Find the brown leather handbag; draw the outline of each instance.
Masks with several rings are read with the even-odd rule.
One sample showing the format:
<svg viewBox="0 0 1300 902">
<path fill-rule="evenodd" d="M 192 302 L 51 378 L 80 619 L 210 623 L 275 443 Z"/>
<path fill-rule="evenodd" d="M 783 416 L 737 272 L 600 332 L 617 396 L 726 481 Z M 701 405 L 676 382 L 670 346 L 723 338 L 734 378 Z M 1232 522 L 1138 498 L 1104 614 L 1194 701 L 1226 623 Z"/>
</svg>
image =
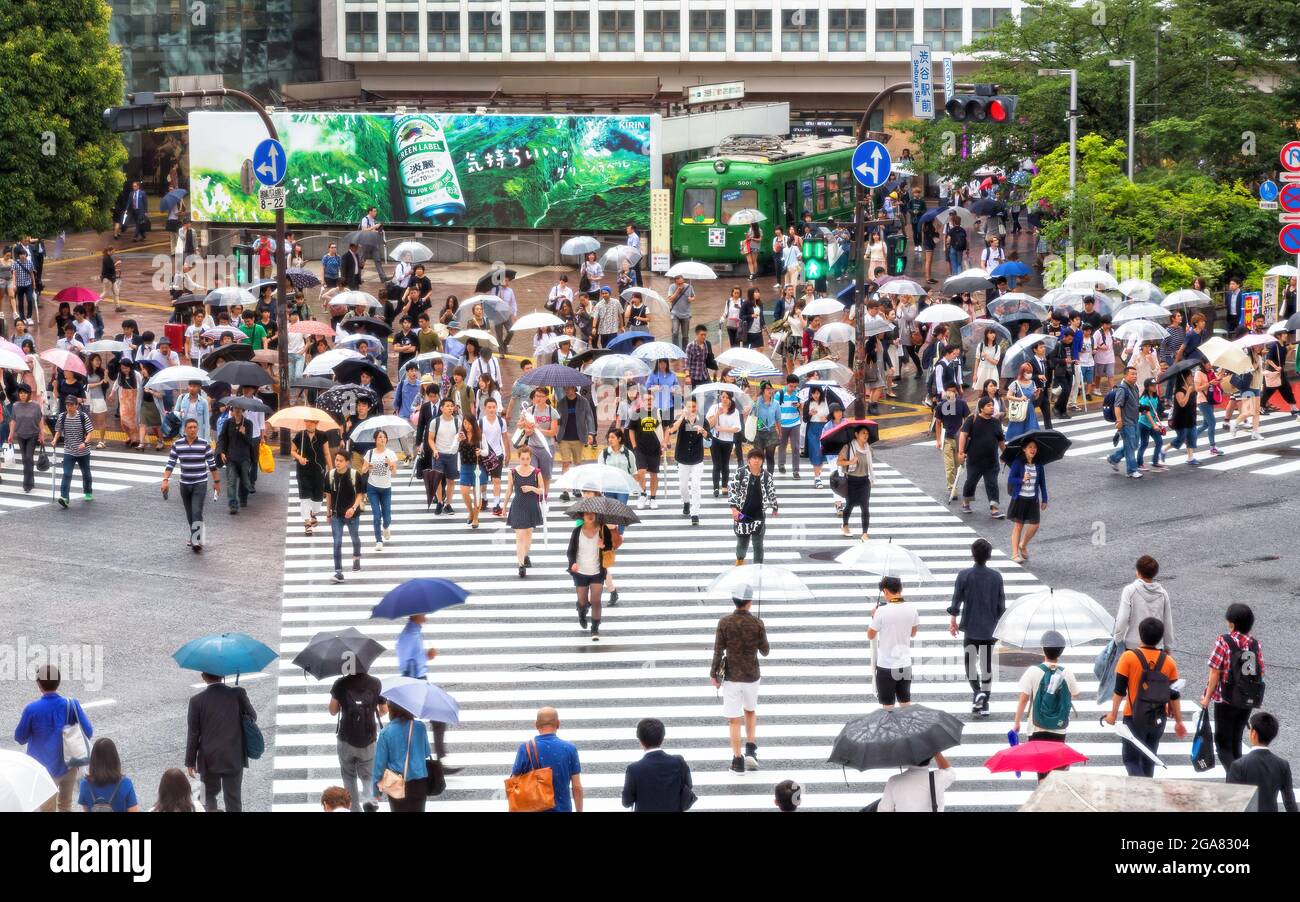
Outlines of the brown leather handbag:
<svg viewBox="0 0 1300 902">
<path fill-rule="evenodd" d="M 518 775 L 508 777 L 504 782 L 505 794 L 510 812 L 537 812 L 549 810 L 555 806 L 552 769 L 548 767 L 540 767 L 540 756 L 534 741 L 530 740 L 526 747 L 530 769 Z"/>
</svg>

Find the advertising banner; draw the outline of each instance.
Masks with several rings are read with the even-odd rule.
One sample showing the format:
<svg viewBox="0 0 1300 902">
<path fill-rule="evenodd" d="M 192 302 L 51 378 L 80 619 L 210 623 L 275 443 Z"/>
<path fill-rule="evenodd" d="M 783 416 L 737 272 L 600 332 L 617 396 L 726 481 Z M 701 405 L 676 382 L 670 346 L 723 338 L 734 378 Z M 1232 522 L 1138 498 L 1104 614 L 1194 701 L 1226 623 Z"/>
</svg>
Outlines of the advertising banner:
<svg viewBox="0 0 1300 902">
<path fill-rule="evenodd" d="M 649 224 L 652 155 L 649 116 L 306 113 L 272 114 L 287 157 L 285 218 L 292 225 L 356 224 L 373 205 L 380 223 L 418 227 L 555 228 L 621 232 L 630 221 L 643 228 Z M 193 220 L 217 223 L 273 222 L 274 214 L 241 188 L 241 169 L 267 131 L 255 112 L 195 112 L 189 116 L 191 204 Z"/>
</svg>

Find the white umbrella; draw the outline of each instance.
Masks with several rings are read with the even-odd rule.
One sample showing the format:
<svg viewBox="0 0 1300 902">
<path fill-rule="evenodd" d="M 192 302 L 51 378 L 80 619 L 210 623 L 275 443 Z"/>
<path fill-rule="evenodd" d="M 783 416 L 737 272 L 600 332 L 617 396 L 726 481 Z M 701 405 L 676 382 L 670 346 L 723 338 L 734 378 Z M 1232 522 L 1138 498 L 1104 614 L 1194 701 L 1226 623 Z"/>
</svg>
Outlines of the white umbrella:
<svg viewBox="0 0 1300 902">
<path fill-rule="evenodd" d="M 241 329 L 230 325 L 219 325 L 203 331 L 203 336 L 215 340 L 220 340 L 224 335 L 229 335 L 238 343 L 246 341 L 247 337 Z"/>
<path fill-rule="evenodd" d="M 979 268 L 970 268 L 946 279 L 943 284 L 943 292 L 947 294 L 957 294 L 985 290 L 993 287 L 994 283 L 986 271 Z"/>
<path fill-rule="evenodd" d="M 579 353 L 588 349 L 588 344 L 583 340 L 574 336 L 562 335 L 556 335 L 546 339 L 535 349 L 535 353 L 539 355 L 552 353 L 559 349 L 560 345 L 566 342 L 570 344 L 572 350 Z"/>
<path fill-rule="evenodd" d="M 771 359 L 754 349 L 735 347 L 716 355 L 716 360 L 719 366 L 732 367 L 758 366 L 771 365 Z"/>
<path fill-rule="evenodd" d="M 1117 720 L 1113 727 L 1106 724 L 1104 714 L 1098 719 L 1102 728 L 1111 729 L 1124 741 L 1131 745 L 1155 764 L 1163 768 L 1167 768 L 1163 761 L 1133 734 L 1130 727 L 1121 720 Z"/>
<path fill-rule="evenodd" d="M 1243 349 L 1218 336 L 1211 336 L 1200 344 L 1197 349 L 1212 366 L 1228 370 L 1236 374 L 1250 372 L 1254 368 L 1249 356 Z"/>
<path fill-rule="evenodd" d="M 679 275 L 686 279 L 717 279 L 717 274 L 705 264 L 694 261 L 682 261 L 670 267 L 665 274 L 667 278 L 675 278 Z"/>
<path fill-rule="evenodd" d="M 1076 286 L 1068 286 L 1053 289 L 1045 293 L 1040 300 L 1040 304 L 1049 309 L 1081 305 L 1083 299 L 1095 295 L 1093 289 Z"/>
<path fill-rule="evenodd" d="M 364 305 L 370 308 L 377 308 L 383 306 L 379 300 L 366 292 L 354 290 L 347 290 L 331 296 L 328 300 L 328 305 L 333 307 L 344 306 L 354 307 L 360 305 Z"/>
<path fill-rule="evenodd" d="M 624 493 L 630 495 L 640 494 L 641 489 L 632 475 L 621 469 L 601 463 L 588 463 L 577 466 L 562 474 L 555 476 L 550 485 L 552 490 L 569 491 L 594 491 L 602 493 Z"/>
<path fill-rule="evenodd" d="M 1118 288 L 1118 283 L 1112 274 L 1100 269 L 1085 269 L 1071 273 L 1065 278 L 1063 285 L 1067 287 L 1080 286 L 1085 287 L 1090 291 L 1099 287 L 1103 290 L 1113 290 Z"/>
<path fill-rule="evenodd" d="M 915 322 L 922 323 L 936 323 L 968 321 L 971 315 L 957 305 L 945 303 L 928 306 L 915 317 Z"/>
<path fill-rule="evenodd" d="M 1113 331 L 1115 336 L 1119 340 L 1141 342 L 1162 340 L 1170 335 L 1164 327 L 1149 320 L 1130 320 L 1123 323 Z"/>
<path fill-rule="evenodd" d="M 1058 342 L 1057 337 L 1038 333 L 1032 333 L 1010 345 L 1004 353 L 1000 371 L 1000 375 L 1004 378 L 1015 378 L 1021 364 L 1028 360 L 1034 346 L 1039 343 L 1043 343 L 1048 354 L 1053 350 Z"/>
<path fill-rule="evenodd" d="M 633 350 L 631 356 L 640 360 L 651 361 L 662 359 L 673 361 L 685 359 L 686 355 L 684 351 L 676 345 L 669 342 L 659 341 L 652 341 L 640 345 Z"/>
<path fill-rule="evenodd" d="M 471 339 L 476 341 L 481 345 L 489 343 L 494 350 L 498 345 L 496 338 L 491 334 L 483 330 L 475 329 L 466 329 L 452 336 L 453 338 L 462 343 L 462 344 Z"/>
<path fill-rule="evenodd" d="M 345 348 L 334 348 L 316 355 L 304 368 L 303 374 L 310 376 L 322 376 L 332 378 L 334 367 L 347 360 L 358 359 L 362 356 L 356 351 Z"/>
<path fill-rule="evenodd" d="M 666 299 L 659 293 L 651 288 L 641 287 L 631 287 L 621 292 L 620 297 L 624 300 L 630 301 L 637 296 L 641 296 L 650 301 L 666 306 Z"/>
<path fill-rule="evenodd" d="M 1281 320 L 1269 326 L 1267 333 L 1270 335 L 1275 335 L 1294 330 L 1288 329 L 1286 320 Z"/>
<path fill-rule="evenodd" d="M 36 811 L 57 793 L 58 788 L 44 766 L 40 762 L 23 752 L 5 749 L 0 751 L 0 812 L 11 813 Z"/>
<path fill-rule="evenodd" d="M 1275 335 L 1267 334 L 1248 333 L 1232 341 L 1231 344 L 1243 350 L 1258 346 L 1273 344 L 1277 342 Z"/>
<path fill-rule="evenodd" d="M 747 380 L 764 379 L 771 379 L 783 377 L 784 373 L 773 366 L 770 363 L 764 366 L 737 368 L 732 371 L 733 376 Z"/>
<path fill-rule="evenodd" d="M 607 380 L 636 380 L 648 377 L 651 371 L 651 365 L 644 360 L 631 355 L 619 354 L 610 354 L 595 359 L 582 371 L 592 379 Z"/>
<path fill-rule="evenodd" d="M 902 545 L 891 541 L 875 539 L 857 543 L 836 556 L 836 561 L 844 565 L 883 577 L 897 577 L 906 584 L 933 580 L 933 575 L 923 559 L 916 553 Z"/>
<path fill-rule="evenodd" d="M 376 431 L 381 430 L 385 431 L 390 442 L 415 433 L 415 427 L 405 418 L 392 415 L 382 415 L 364 420 L 351 432 L 350 436 L 353 441 L 371 442 Z"/>
<path fill-rule="evenodd" d="M 1137 301 L 1155 303 L 1160 303 L 1165 297 L 1164 292 L 1152 282 L 1143 279 L 1131 278 L 1119 283 L 1116 290 L 1127 299 Z"/>
<path fill-rule="evenodd" d="M 996 320 L 980 318 L 973 321 L 961 327 L 960 332 L 964 341 L 982 345 L 984 336 L 986 330 L 991 329 L 998 335 L 1000 339 L 1009 343 L 1013 340 L 1010 331 Z"/>
<path fill-rule="evenodd" d="M 733 399 L 741 403 L 748 400 L 748 396 L 740 386 L 732 383 L 712 382 L 695 386 L 691 392 L 691 397 L 702 397 L 708 395 L 723 393 L 733 394 Z"/>
<path fill-rule="evenodd" d="M 727 225 L 749 225 L 756 222 L 761 222 L 767 219 L 766 215 L 757 209 L 749 208 L 736 211 L 727 219 Z"/>
<path fill-rule="evenodd" d="M 542 328 L 561 328 L 565 321 L 545 310 L 526 314 L 518 318 L 510 328 L 511 332 L 539 329 Z"/>
<path fill-rule="evenodd" d="M 401 242 L 394 247 L 390 253 L 390 259 L 400 261 L 407 257 L 412 264 L 426 262 L 432 259 L 433 253 L 425 246 L 417 241 L 407 240 Z"/>
<path fill-rule="evenodd" d="M 225 286 L 211 291 L 205 296 L 205 303 L 211 306 L 253 306 L 256 302 L 256 298 L 248 290 L 234 286 Z"/>
<path fill-rule="evenodd" d="M 1161 305 L 1139 302 L 1128 304 L 1115 313 L 1112 320 L 1115 325 L 1134 319 L 1168 319 L 1171 315 L 1170 311 Z"/>
<path fill-rule="evenodd" d="M 589 236 L 576 236 L 565 241 L 562 245 L 560 251 L 562 255 L 571 256 L 581 256 L 599 250 L 601 244 L 596 238 Z"/>
<path fill-rule="evenodd" d="M 1075 590 L 1046 588 L 1025 594 L 1010 604 L 994 629 L 994 637 L 1010 645 L 1021 648 L 1040 647 L 1044 633 L 1055 631 L 1065 638 L 1067 647 L 1075 647 L 1095 641 L 1112 638 L 1115 620 L 1106 610 L 1089 596 Z"/>
<path fill-rule="evenodd" d="M 827 316 L 845 313 L 845 307 L 841 302 L 833 298 L 816 298 L 806 304 L 803 310 L 804 317 Z"/>
<path fill-rule="evenodd" d="M 30 371 L 30 368 L 23 357 L 7 350 L 0 350 L 0 369 L 24 372 Z"/>
<path fill-rule="evenodd" d="M 794 369 L 793 374 L 797 376 L 804 377 L 818 373 L 828 373 L 834 371 L 842 365 L 828 359 L 820 359 L 803 365 Z"/>
<path fill-rule="evenodd" d="M 417 355 L 409 360 L 408 363 L 415 363 L 420 366 L 425 363 L 429 363 L 431 368 L 434 361 L 441 358 L 447 366 L 453 366 L 459 363 L 459 358 L 454 355 L 436 351 L 432 351 Z"/>
<path fill-rule="evenodd" d="M 974 213 L 968 208 L 964 207 L 948 207 L 940 209 L 943 211 L 937 215 L 936 224 L 942 223 L 946 224 L 950 213 L 956 213 L 962 226 L 966 229 L 968 233 L 973 230 L 976 218 Z"/>
<path fill-rule="evenodd" d="M 1213 300 L 1210 295 L 1202 291 L 1194 289 L 1181 289 L 1166 296 L 1159 302 L 1163 308 L 1186 307 L 1207 307 L 1213 305 Z"/>
<path fill-rule="evenodd" d="M 627 245 L 615 245 L 605 252 L 600 261 L 602 269 L 615 271 L 620 270 L 624 261 L 630 266 L 635 266 L 642 256 L 641 252 Z"/>
<path fill-rule="evenodd" d="M 463 328 L 464 324 L 468 322 L 474 307 L 478 305 L 482 306 L 485 319 L 489 325 L 498 325 L 509 320 L 511 313 L 509 303 L 499 297 L 491 295 L 476 295 L 461 303 L 457 309 L 454 320 L 457 326 Z"/>
<path fill-rule="evenodd" d="M 876 293 L 880 295 L 924 297 L 929 293 L 917 282 L 902 278 L 895 278 L 880 286 Z"/>
<path fill-rule="evenodd" d="M 853 342 L 856 336 L 855 328 L 848 323 L 840 322 L 833 322 L 822 326 L 813 335 L 813 340 L 824 344 Z"/>
<path fill-rule="evenodd" d="M 119 353 L 128 351 L 130 347 L 127 343 L 111 339 L 101 339 L 91 342 L 85 346 L 86 353 Z M 240 331 L 240 338 L 245 337 Z"/>
<path fill-rule="evenodd" d="M 865 339 L 876 335 L 886 334 L 895 331 L 897 327 L 896 323 L 880 318 L 868 319 L 860 332 Z"/>
<path fill-rule="evenodd" d="M 799 601 L 814 599 L 813 593 L 791 569 L 773 564 L 750 564 L 729 568 L 711 582 L 705 591 L 705 597 L 715 599 L 743 598 L 761 602 Z"/>
<path fill-rule="evenodd" d="M 200 368 L 189 366 L 173 366 L 164 368 L 148 380 L 145 387 L 152 390 L 172 390 L 185 387 L 192 382 L 207 384 L 211 379 L 210 374 Z"/>
<path fill-rule="evenodd" d="M 1288 264 L 1282 264 L 1269 268 L 1264 275 L 1269 276 L 1277 276 L 1287 278 L 1296 278 L 1300 277 L 1300 272 L 1295 265 Z"/>
</svg>

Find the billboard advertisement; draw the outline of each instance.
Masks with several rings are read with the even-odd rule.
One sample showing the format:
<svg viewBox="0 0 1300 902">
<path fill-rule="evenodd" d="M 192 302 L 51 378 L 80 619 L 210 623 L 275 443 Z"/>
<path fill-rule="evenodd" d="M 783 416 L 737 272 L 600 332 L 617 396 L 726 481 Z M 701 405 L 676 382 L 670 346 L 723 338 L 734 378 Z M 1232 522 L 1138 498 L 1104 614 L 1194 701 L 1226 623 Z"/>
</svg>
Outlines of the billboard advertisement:
<svg viewBox="0 0 1300 902">
<path fill-rule="evenodd" d="M 378 222 L 424 229 L 446 227 L 622 230 L 630 221 L 643 228 L 649 224 L 652 163 L 650 116 L 550 115 L 304 113 L 275 113 L 272 117 L 286 152 L 286 221 L 299 226 L 358 224 L 369 205 L 378 207 Z M 267 132 L 258 114 L 239 112 L 195 112 L 189 116 L 190 202 L 193 220 L 217 223 L 272 223 L 275 214 L 259 209 L 256 188 L 250 193 L 241 188 L 241 170 Z"/>
</svg>

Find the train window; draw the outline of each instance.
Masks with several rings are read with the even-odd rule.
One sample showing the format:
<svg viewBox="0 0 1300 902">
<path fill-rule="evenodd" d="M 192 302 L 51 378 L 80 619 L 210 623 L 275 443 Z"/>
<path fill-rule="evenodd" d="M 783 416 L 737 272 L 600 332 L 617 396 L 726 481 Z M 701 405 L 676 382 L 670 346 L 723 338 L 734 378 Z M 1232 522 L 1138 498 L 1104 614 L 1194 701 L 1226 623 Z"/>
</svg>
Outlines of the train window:
<svg viewBox="0 0 1300 902">
<path fill-rule="evenodd" d="M 801 182 L 802 195 L 799 216 L 801 219 L 804 212 L 811 212 L 813 209 L 813 203 L 814 185 L 812 179 L 803 179 Z"/>
<path fill-rule="evenodd" d="M 682 223 L 711 224 L 716 223 L 716 189 L 711 188 L 688 188 L 683 191 Z"/>
<path fill-rule="evenodd" d="M 727 223 L 732 215 L 740 210 L 758 207 L 758 194 L 756 189 L 724 188 L 722 192 L 721 219 L 723 223 Z"/>
<path fill-rule="evenodd" d="M 844 207 L 852 207 L 854 191 L 853 184 L 853 179 L 850 173 L 846 171 L 840 174 L 841 194 L 841 205 Z"/>
<path fill-rule="evenodd" d="M 827 200 L 826 191 L 827 185 L 825 176 L 819 176 L 816 180 L 816 185 L 814 195 L 816 212 L 821 213 L 827 209 Z"/>
<path fill-rule="evenodd" d="M 831 173 L 826 176 L 827 182 L 827 204 L 829 209 L 838 209 L 841 205 L 841 199 L 839 191 L 839 173 Z"/>
</svg>

